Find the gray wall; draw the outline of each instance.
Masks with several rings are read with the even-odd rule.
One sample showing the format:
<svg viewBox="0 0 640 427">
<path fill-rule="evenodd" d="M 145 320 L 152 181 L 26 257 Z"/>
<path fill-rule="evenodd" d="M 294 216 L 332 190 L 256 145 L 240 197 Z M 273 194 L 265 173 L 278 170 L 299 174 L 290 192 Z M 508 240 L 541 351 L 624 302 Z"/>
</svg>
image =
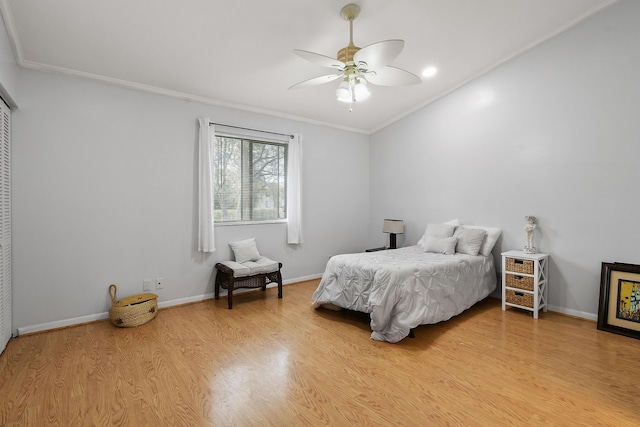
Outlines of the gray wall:
<svg viewBox="0 0 640 427">
<path fill-rule="evenodd" d="M 227 242 L 256 236 L 260 252 L 283 263 L 284 281 L 320 276 L 330 255 L 364 249 L 369 218 L 368 136 L 155 95 L 80 79 L 21 69 L 18 81 L 21 94 L 20 108 L 13 113 L 13 259 L 14 325 L 24 331 L 85 320 L 107 311 L 110 305 L 107 288 L 111 282 L 118 284 L 120 296 L 142 292 L 142 279 L 164 277 L 166 286 L 157 292 L 160 302 L 186 300 L 213 292 L 213 266 L 218 260 L 233 259 Z M 305 241 L 301 246 L 286 246 L 286 224 L 216 227 L 216 252 L 207 256 L 197 252 L 197 118 L 206 116 L 219 123 L 303 135 L 303 230 Z"/>
<path fill-rule="evenodd" d="M 444 98 L 371 136 L 371 232 L 377 231 L 384 217 L 392 216 L 405 219 L 404 245 L 416 244 L 427 223 L 459 218 L 463 223 L 501 227 L 505 233 L 494 252 L 498 263 L 501 251 L 523 248 L 525 242 L 524 215 L 535 215 L 539 221 L 534 240 L 539 250 L 550 254 L 550 309 L 595 319 L 598 306 L 601 261 L 640 263 L 640 250 L 637 245 L 640 201 L 637 197 L 640 172 L 640 87 L 639 78 L 640 2 L 622 1 L 579 25 L 505 64 Z"/>
</svg>

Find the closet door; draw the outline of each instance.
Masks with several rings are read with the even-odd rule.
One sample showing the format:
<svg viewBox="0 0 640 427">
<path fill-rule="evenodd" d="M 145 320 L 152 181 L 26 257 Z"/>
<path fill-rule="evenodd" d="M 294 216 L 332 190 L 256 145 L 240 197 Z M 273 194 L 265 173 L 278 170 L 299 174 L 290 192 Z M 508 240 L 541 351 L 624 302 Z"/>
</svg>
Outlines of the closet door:
<svg viewBox="0 0 640 427">
<path fill-rule="evenodd" d="M 0 353 L 4 350 L 12 334 L 12 291 L 11 268 L 11 179 L 10 110 L 0 99 Z"/>
</svg>

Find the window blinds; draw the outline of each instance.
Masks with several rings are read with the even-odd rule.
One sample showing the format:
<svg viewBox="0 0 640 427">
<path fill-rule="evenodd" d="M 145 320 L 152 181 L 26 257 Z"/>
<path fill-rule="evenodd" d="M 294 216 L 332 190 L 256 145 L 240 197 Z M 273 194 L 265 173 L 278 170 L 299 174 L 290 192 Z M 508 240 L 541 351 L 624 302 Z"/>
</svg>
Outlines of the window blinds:
<svg viewBox="0 0 640 427">
<path fill-rule="evenodd" d="M 4 350 L 12 334 L 12 283 L 11 260 L 11 177 L 10 110 L 4 103 L 0 101 L 0 353 Z"/>
</svg>

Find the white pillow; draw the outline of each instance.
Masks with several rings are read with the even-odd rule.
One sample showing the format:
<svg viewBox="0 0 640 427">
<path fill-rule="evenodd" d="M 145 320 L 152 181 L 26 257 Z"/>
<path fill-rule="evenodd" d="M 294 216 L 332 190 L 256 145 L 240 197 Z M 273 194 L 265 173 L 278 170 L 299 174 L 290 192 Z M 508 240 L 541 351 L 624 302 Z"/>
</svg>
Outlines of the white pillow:
<svg viewBox="0 0 640 427">
<path fill-rule="evenodd" d="M 501 229 L 493 227 L 475 226 L 465 225 L 464 227 L 472 229 L 482 229 L 487 232 L 487 236 L 482 245 L 480 249 L 480 253 L 485 256 L 490 256 L 495 245 L 501 234 Z"/>
<path fill-rule="evenodd" d="M 430 252 L 439 253 L 447 255 L 454 255 L 456 246 L 457 238 L 452 236 L 453 237 L 446 237 L 442 238 L 428 235 L 425 240 L 424 247 L 425 252 Z"/>
<path fill-rule="evenodd" d="M 234 253 L 235 261 L 239 263 L 243 263 L 249 261 L 256 261 L 261 257 L 259 253 L 255 242 L 255 238 L 252 238 L 244 240 L 235 242 L 230 242 L 229 244 Z"/>
<path fill-rule="evenodd" d="M 452 237 L 455 231 L 456 227 L 455 225 L 447 224 L 437 224 L 432 223 L 428 224 L 425 232 L 425 236 L 430 236 L 444 238 L 448 237 Z"/>
<path fill-rule="evenodd" d="M 429 223 L 426 228 L 425 232 L 417 244 L 425 251 L 425 242 L 428 235 L 436 237 L 449 237 L 453 236 L 455 229 L 459 224 L 459 220 L 455 219 L 441 224 L 437 224 Z"/>
<path fill-rule="evenodd" d="M 453 237 L 457 237 L 456 252 L 474 256 L 478 255 L 481 247 L 487 235 L 486 231 L 482 229 L 472 229 L 464 226 L 459 226 Z"/>
</svg>

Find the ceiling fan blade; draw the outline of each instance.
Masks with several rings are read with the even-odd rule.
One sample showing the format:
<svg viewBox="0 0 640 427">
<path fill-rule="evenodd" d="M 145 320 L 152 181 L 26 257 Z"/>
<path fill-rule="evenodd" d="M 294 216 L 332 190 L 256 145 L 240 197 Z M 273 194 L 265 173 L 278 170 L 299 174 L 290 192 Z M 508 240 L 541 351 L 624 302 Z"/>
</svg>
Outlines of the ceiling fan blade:
<svg viewBox="0 0 640 427">
<path fill-rule="evenodd" d="M 341 73 L 340 74 L 330 75 L 326 75 L 313 78 L 309 79 L 289 87 L 289 89 L 296 89 L 310 87 L 324 84 L 330 82 L 344 76 Z"/>
<path fill-rule="evenodd" d="M 343 70 L 346 64 L 343 62 L 327 56 L 316 53 L 298 49 L 294 49 L 293 52 L 300 57 L 311 62 L 324 67 L 333 68 L 337 70 Z"/>
<path fill-rule="evenodd" d="M 392 62 L 402 51 L 404 47 L 404 40 L 395 40 L 383 41 L 369 45 L 361 49 L 354 55 L 353 59 L 356 65 L 360 66 L 362 63 L 362 67 L 370 71 L 372 70 L 376 70 Z"/>
<path fill-rule="evenodd" d="M 365 74 L 364 76 L 367 81 L 375 85 L 384 86 L 395 86 L 417 84 L 421 83 L 421 79 L 417 76 L 405 70 L 390 66 L 387 66 L 382 68 L 378 69 L 373 72 Z"/>
</svg>

